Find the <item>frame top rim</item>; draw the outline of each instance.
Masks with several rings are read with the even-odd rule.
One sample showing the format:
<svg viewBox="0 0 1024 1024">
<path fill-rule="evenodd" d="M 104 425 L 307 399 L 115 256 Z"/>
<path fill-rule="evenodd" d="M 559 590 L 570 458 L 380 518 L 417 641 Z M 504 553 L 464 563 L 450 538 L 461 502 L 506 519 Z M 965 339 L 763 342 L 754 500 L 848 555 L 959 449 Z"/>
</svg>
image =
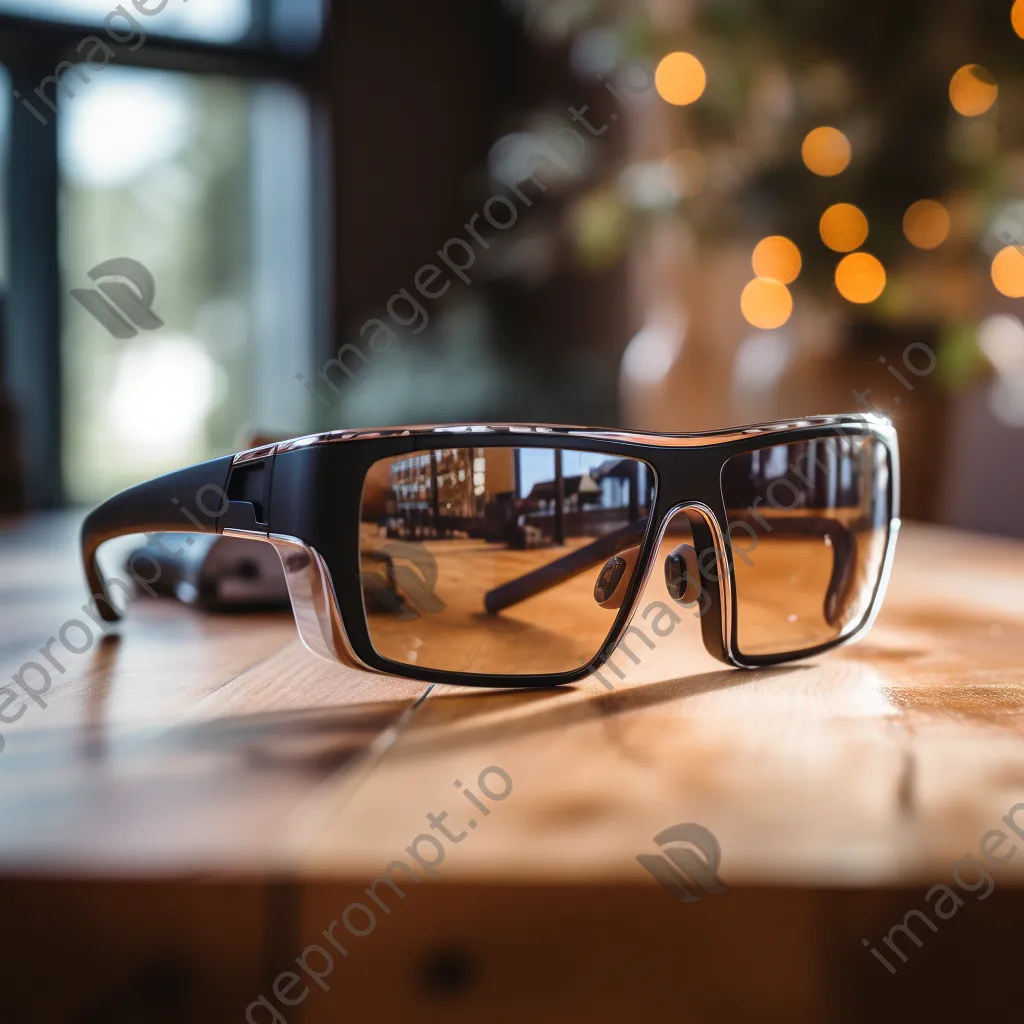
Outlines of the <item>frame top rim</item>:
<svg viewBox="0 0 1024 1024">
<path fill-rule="evenodd" d="M 888 436 L 896 434 L 891 420 L 873 413 L 847 413 L 834 415 L 820 415 L 723 428 L 702 432 L 674 433 L 536 423 L 452 423 L 345 429 L 314 433 L 249 449 L 236 454 L 232 459 L 235 464 L 258 460 L 289 451 L 357 440 L 430 435 L 465 435 L 472 437 L 503 435 L 547 436 L 564 439 L 578 438 L 619 442 L 628 442 L 665 447 L 708 447 L 746 438 L 813 427 L 869 426 Z"/>
</svg>

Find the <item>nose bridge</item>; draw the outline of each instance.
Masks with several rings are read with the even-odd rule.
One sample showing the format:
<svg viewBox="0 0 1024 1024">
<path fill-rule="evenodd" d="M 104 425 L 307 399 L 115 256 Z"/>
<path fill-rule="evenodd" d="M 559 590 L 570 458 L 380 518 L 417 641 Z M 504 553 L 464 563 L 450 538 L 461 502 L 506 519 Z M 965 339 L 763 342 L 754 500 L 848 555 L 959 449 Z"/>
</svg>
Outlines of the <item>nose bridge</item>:
<svg viewBox="0 0 1024 1024">
<path fill-rule="evenodd" d="M 695 500 L 678 504 L 668 510 L 660 525 L 661 542 L 671 539 L 672 533 L 672 523 L 683 517 L 687 523 L 692 537 L 692 545 L 698 557 L 701 578 L 700 583 L 706 589 L 724 589 L 721 598 L 724 608 L 730 603 L 727 592 L 732 565 L 728 547 L 727 532 L 719 521 L 714 509 L 707 502 Z M 664 550 L 658 550 L 656 557 L 662 555 Z M 664 549 L 665 543 L 659 543 L 659 549 Z"/>
<path fill-rule="evenodd" d="M 720 483 L 722 459 L 714 450 L 684 450 L 669 452 L 659 465 L 659 487 L 655 506 L 657 543 L 653 553 L 651 573 L 666 573 L 668 554 L 676 547 L 671 542 L 671 523 L 682 515 L 689 525 L 700 573 L 698 609 L 703 643 L 708 652 L 726 664 L 735 664 L 731 656 L 729 639 L 732 611 L 732 564 L 728 545 L 724 503 Z"/>
<path fill-rule="evenodd" d="M 655 510 L 658 522 L 662 522 L 671 513 L 698 506 L 704 506 L 720 519 L 725 515 L 721 493 L 721 467 L 722 461 L 714 451 L 697 449 L 682 449 L 665 452 L 659 466 L 659 483 Z"/>
</svg>

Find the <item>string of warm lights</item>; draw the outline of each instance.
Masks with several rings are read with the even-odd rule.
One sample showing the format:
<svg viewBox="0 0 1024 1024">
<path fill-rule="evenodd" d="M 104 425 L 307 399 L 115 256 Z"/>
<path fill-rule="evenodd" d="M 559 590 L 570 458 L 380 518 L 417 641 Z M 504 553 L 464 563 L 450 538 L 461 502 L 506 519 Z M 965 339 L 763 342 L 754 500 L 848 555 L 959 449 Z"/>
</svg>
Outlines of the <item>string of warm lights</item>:
<svg viewBox="0 0 1024 1024">
<path fill-rule="evenodd" d="M 869 222 L 865 213 L 853 204 L 838 201 L 823 212 L 819 224 L 820 239 L 830 250 L 843 255 L 833 274 L 836 288 L 841 297 L 854 304 L 870 304 L 882 296 L 887 282 L 886 268 L 878 258 L 862 249 L 869 236 Z M 750 325 L 769 331 L 785 324 L 794 310 L 790 287 L 802 270 L 802 255 L 794 242 L 780 234 L 763 238 L 753 250 L 752 265 L 755 276 L 743 289 L 739 307 Z M 707 73 L 702 61 L 692 53 L 675 51 L 664 56 L 657 66 L 655 81 L 657 92 L 666 102 L 676 106 L 690 106 L 702 97 L 707 87 Z M 801 157 L 808 171 L 822 177 L 837 177 L 847 170 L 853 159 L 853 147 L 847 135 L 836 126 L 822 125 L 809 131 L 801 144 Z M 991 110 L 999 97 L 999 83 L 986 67 L 974 63 L 962 66 L 950 77 L 949 98 L 954 111 L 965 118 L 977 118 Z M 918 250 L 938 249 L 951 234 L 951 217 L 944 204 L 934 199 L 920 199 L 906 209 L 902 226 L 907 241 Z M 991 264 L 991 282 L 1001 294 L 1014 298 L 1024 297 L 1024 246 L 1010 243 L 996 254 Z M 1024 39 L 1024 0 L 1015 0 L 1010 15 L 1013 30 Z"/>
</svg>

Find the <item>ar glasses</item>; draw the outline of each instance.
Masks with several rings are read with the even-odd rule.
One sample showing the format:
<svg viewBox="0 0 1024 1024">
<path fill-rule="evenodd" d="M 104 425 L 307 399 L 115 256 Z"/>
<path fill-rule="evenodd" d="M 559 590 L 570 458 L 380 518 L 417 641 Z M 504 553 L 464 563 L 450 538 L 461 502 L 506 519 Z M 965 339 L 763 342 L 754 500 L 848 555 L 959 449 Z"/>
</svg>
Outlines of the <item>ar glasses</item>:
<svg viewBox="0 0 1024 1024">
<path fill-rule="evenodd" d="M 376 671 L 443 682 L 489 686 L 538 686 L 574 681 L 601 667 L 623 636 L 649 573 L 662 570 L 671 599 L 698 610 L 705 648 L 720 661 L 739 667 L 767 665 L 815 654 L 864 633 L 881 602 L 897 533 L 898 456 L 895 433 L 888 421 L 852 414 L 746 427 L 704 434 L 664 435 L 529 425 L 445 426 L 333 432 L 270 445 L 186 469 L 124 491 L 92 511 L 82 529 L 83 558 L 100 613 L 111 622 L 120 616 L 107 594 L 95 559 L 98 546 L 114 536 L 139 532 L 212 532 L 270 542 L 280 554 L 300 635 L 308 649 L 322 656 Z"/>
</svg>

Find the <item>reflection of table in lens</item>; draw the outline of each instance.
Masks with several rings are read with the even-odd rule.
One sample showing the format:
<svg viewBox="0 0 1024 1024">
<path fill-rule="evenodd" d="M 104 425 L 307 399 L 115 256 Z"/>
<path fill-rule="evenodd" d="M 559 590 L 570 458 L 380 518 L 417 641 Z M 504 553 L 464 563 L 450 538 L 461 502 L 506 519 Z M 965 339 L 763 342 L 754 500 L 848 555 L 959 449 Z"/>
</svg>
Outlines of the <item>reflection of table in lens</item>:
<svg viewBox="0 0 1024 1024">
<path fill-rule="evenodd" d="M 374 607 L 369 616 L 370 637 L 379 653 L 400 662 L 468 672 L 508 671 L 518 673 L 539 673 L 572 670 L 589 661 L 607 636 L 616 616 L 614 611 L 599 608 L 592 597 L 598 569 L 576 576 L 499 616 L 487 615 L 483 597 L 493 588 L 540 567 L 569 551 L 583 547 L 592 537 L 572 537 L 564 545 L 512 550 L 505 544 L 467 538 L 433 539 L 396 545 L 365 523 L 362 529 L 363 572 L 379 578 L 384 570 L 366 557 L 371 551 L 389 554 L 410 585 L 398 588 L 405 599 L 401 608 Z M 436 601 L 421 609 L 420 592 L 434 597 Z"/>
<path fill-rule="evenodd" d="M 807 663 L 752 674 L 726 669 L 706 655 L 691 611 L 651 646 L 637 637 L 600 680 L 548 692 L 476 692 L 363 674 L 306 655 L 287 616 L 205 616 L 168 602 L 136 605 L 120 634 L 77 655 L 50 644 L 62 672 L 37 650 L 79 613 L 84 598 L 69 522 L 39 519 L 11 528 L 0 542 L 1 657 L 7 681 L 27 659 L 51 667 L 52 687 L 1 732 L 0 785 L 5 1020 L 238 1021 L 261 992 L 288 1023 L 340 1020 L 610 1020 L 675 1017 L 700 1022 L 758 1019 L 808 1022 L 985 1017 L 1012 1004 L 1024 893 L 1024 839 L 1000 820 L 1024 797 L 1024 547 L 930 528 L 904 528 L 886 608 L 867 640 Z M 636 863 L 637 854 L 658 854 L 655 834 L 689 821 L 711 830 L 721 847 L 720 876 L 731 891 L 678 903 Z M 305 976 L 292 990 L 285 972 L 311 943 L 332 948 L 322 932 L 337 921 L 329 992 Z M 414 866 L 419 882 L 394 875 L 404 898 L 376 878 L 397 858 Z M 1010 859 L 989 870 L 996 886 L 986 899 L 980 846 Z M 548 628 L 571 629 L 578 607 L 547 607 Z M 948 899 L 938 916 L 924 895 L 943 882 L 963 904 Z M 411 844 L 424 863 L 438 857 L 440 877 L 429 881 L 407 852 Z M 639 606 L 668 598 L 657 572 Z M 863 938 L 899 969 L 894 977 L 860 942 Z M 513 781 L 507 799 L 487 799 L 503 787 L 495 765 Z M 452 842 L 425 818 L 442 814 Z"/>
</svg>

